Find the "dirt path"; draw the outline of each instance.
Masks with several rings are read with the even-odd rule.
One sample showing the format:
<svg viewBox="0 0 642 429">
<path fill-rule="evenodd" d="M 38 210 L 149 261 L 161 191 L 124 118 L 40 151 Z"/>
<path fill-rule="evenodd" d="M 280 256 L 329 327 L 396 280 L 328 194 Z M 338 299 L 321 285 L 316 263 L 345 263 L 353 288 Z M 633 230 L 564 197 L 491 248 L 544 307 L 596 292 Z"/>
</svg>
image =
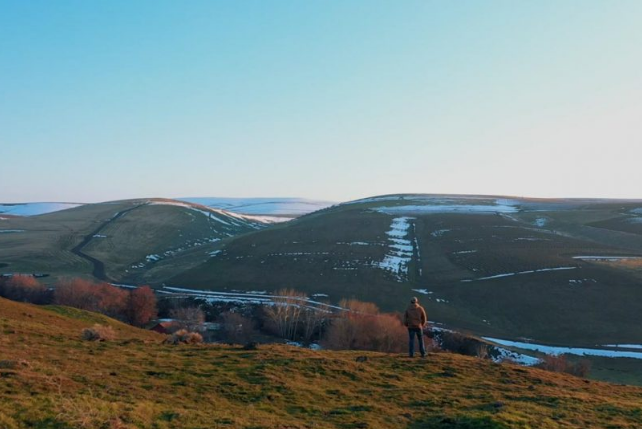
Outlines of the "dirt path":
<svg viewBox="0 0 642 429">
<path fill-rule="evenodd" d="M 110 219 L 99 226 L 96 230 L 85 236 L 83 240 L 77 245 L 71 249 L 72 253 L 89 262 L 93 265 L 92 275 L 96 278 L 103 281 L 114 281 L 106 275 L 105 266 L 103 262 L 83 252 L 82 249 L 93 239 L 95 235 L 99 234 L 107 225 L 123 216 L 129 212 L 140 207 L 142 205 L 138 205 L 131 208 L 119 212 Z"/>
</svg>

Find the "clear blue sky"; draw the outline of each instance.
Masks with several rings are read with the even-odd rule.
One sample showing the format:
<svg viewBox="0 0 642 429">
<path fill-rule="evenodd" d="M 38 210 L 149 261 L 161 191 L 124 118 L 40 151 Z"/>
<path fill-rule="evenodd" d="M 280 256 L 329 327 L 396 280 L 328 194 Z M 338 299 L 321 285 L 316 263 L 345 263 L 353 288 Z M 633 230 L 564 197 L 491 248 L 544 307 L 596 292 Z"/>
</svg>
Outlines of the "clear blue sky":
<svg viewBox="0 0 642 429">
<path fill-rule="evenodd" d="M 133 197 L 226 196 L 299 196 L 337 201 L 395 192 L 470 193 L 546 196 L 642 197 L 642 1 L 541 0 L 537 1 L 265 1 L 123 1 L 0 0 L 0 202 L 41 201 L 101 201 Z"/>
</svg>

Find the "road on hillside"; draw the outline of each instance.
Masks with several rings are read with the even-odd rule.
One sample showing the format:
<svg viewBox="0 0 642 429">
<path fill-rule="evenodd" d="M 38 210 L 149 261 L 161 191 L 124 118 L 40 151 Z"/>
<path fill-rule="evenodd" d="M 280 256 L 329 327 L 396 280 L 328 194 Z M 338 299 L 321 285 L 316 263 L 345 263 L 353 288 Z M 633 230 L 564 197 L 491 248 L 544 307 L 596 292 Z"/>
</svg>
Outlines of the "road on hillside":
<svg viewBox="0 0 642 429">
<path fill-rule="evenodd" d="M 81 258 L 86 260 L 93 265 L 92 275 L 96 278 L 103 281 L 113 281 L 106 275 L 105 266 L 103 262 L 89 255 L 85 254 L 82 250 L 86 245 L 108 225 L 112 222 L 118 219 L 127 213 L 135 209 L 139 208 L 142 204 L 130 208 L 119 212 L 110 219 L 103 223 L 95 230 L 86 236 L 84 238 L 78 245 L 71 249 L 71 252 Z"/>
</svg>

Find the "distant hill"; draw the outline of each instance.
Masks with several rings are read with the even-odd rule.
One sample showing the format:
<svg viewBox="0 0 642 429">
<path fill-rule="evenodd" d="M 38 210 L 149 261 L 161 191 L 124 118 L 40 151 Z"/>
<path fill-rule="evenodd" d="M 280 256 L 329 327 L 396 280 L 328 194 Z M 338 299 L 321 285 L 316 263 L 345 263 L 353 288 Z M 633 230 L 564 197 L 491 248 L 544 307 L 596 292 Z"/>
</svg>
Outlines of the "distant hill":
<svg viewBox="0 0 642 429">
<path fill-rule="evenodd" d="M 242 215 L 189 203 L 163 199 L 147 199 L 88 204 L 79 207 L 38 216 L 6 219 L 0 222 L 0 273 L 20 272 L 49 274 L 52 280 L 59 277 L 83 275 L 111 281 L 137 283 L 162 280 L 167 276 L 205 261 L 220 244 L 231 237 L 268 227 L 270 222 L 258 217 Z"/>
<path fill-rule="evenodd" d="M 418 295 L 426 307 L 430 318 L 456 328 L 498 338 L 527 337 L 543 343 L 566 345 L 587 345 L 621 343 L 642 344 L 642 215 L 642 201 L 602 200 L 552 200 L 479 196 L 416 195 L 387 195 L 345 203 L 303 216 L 291 222 L 229 240 L 208 262 L 177 275 L 169 283 L 178 286 L 226 291 L 271 291 L 281 287 L 289 287 L 324 296 L 333 303 L 346 296 L 374 302 L 386 310 L 402 310 L 411 296 Z"/>
<path fill-rule="evenodd" d="M 50 202 L 35 202 L 33 203 L 22 203 L 8 204 L 6 203 L 0 204 L 0 218 L 2 215 L 23 216 L 34 216 L 77 207 L 83 205 L 83 203 Z"/>
<path fill-rule="evenodd" d="M 445 353 L 432 354 L 423 359 L 368 352 L 315 351 L 283 345 L 260 345 L 258 350 L 248 351 L 239 346 L 215 345 L 162 345 L 163 335 L 127 326 L 100 315 L 64 307 L 37 307 L 0 299 L 2 330 L 0 337 L 0 427 L 8 429 L 37 428 L 213 428 L 364 428 L 505 429 L 521 427 L 585 429 L 590 428 L 633 428 L 642 426 L 640 407 L 642 389 L 596 382 L 565 375 Z M 81 341 L 80 332 L 96 323 L 112 326 L 118 335 L 115 340 L 100 343 Z"/>
<path fill-rule="evenodd" d="M 293 218 L 332 206 L 337 203 L 326 201 L 314 200 L 298 198 L 213 198 L 180 198 L 180 200 L 199 204 L 214 208 L 223 209 L 244 214 L 253 215 L 272 216 L 286 218 Z"/>
</svg>

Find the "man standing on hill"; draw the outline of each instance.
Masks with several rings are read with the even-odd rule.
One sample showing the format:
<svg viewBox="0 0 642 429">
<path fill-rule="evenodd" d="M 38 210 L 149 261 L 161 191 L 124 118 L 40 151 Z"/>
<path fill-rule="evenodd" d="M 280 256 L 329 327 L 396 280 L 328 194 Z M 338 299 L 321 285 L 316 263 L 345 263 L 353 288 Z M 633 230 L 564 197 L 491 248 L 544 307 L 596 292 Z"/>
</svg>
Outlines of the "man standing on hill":
<svg viewBox="0 0 642 429">
<path fill-rule="evenodd" d="M 404 319 L 404 325 L 408 328 L 409 336 L 409 356 L 414 357 L 414 337 L 417 336 L 419 344 L 419 349 L 422 357 L 426 357 L 423 335 L 423 328 L 427 321 L 427 317 L 424 308 L 420 306 L 416 297 L 411 298 L 410 304 L 405 312 Z"/>
</svg>

